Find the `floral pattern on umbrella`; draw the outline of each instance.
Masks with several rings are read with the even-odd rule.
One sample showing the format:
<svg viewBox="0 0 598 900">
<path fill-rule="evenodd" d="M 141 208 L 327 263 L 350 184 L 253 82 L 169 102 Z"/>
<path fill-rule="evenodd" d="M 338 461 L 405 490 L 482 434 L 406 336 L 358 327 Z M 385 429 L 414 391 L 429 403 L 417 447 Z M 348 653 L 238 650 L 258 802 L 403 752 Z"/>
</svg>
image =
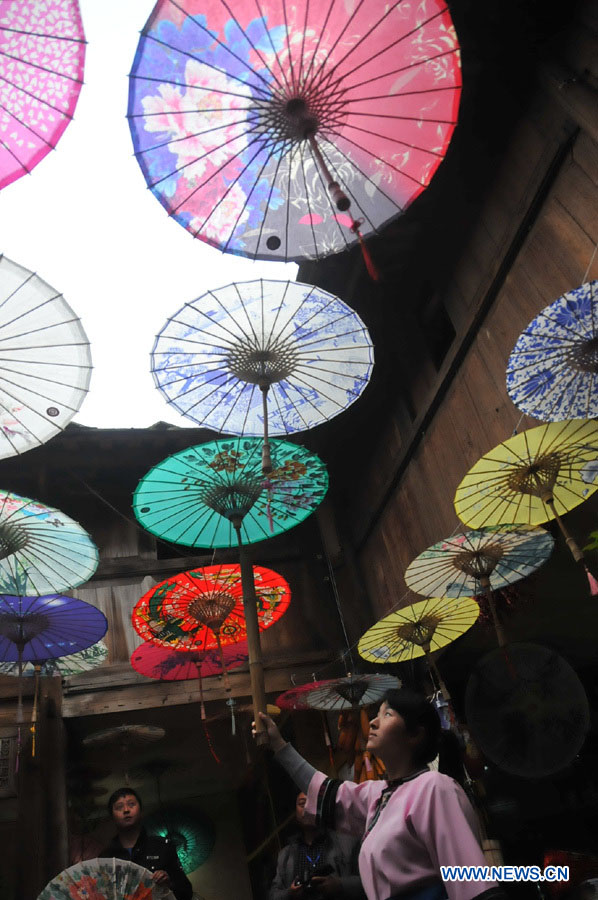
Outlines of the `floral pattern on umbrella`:
<svg viewBox="0 0 598 900">
<path fill-rule="evenodd" d="M 146 677 L 167 681 L 196 679 L 200 674 L 202 678 L 222 674 L 221 658 L 216 650 L 200 651 L 180 651 L 163 647 L 145 641 L 132 652 L 130 661 L 133 668 Z M 247 664 L 248 649 L 246 640 L 224 646 L 223 653 L 227 670 Z"/>
<path fill-rule="evenodd" d="M 507 390 L 516 406 L 524 412 L 538 419 L 551 422 L 579 418 L 595 418 L 598 414 L 598 281 L 592 281 L 566 293 L 544 309 L 526 328 L 517 341 L 508 362 L 506 377 Z"/>
<path fill-rule="evenodd" d="M 156 339 L 152 355 L 152 367 L 155 383 L 167 400 L 183 415 L 214 430 L 234 434 L 260 435 L 265 431 L 264 405 L 266 401 L 267 429 L 272 435 L 308 430 L 346 410 L 367 387 L 373 364 L 373 346 L 362 319 L 340 299 L 312 285 L 263 279 L 216 288 L 184 306 L 166 324 Z"/>
<path fill-rule="evenodd" d="M 127 860 L 100 858 L 80 862 L 55 876 L 41 892 L 36 900 L 112 900 L 116 897 L 126 900 L 176 900 L 169 889 L 153 881 L 153 873 L 147 869 Z"/>
<path fill-rule="evenodd" d="M 0 189 L 28 173 L 54 148 L 73 116 L 83 80 L 85 41 L 78 0 L 5 0 L 0 9 L 0 162 Z"/>
<path fill-rule="evenodd" d="M 294 259 L 323 256 L 342 250 L 358 239 L 352 224 L 357 220 L 368 235 L 402 212 L 424 190 L 444 157 L 456 123 L 461 81 L 458 43 L 449 13 L 442 0 L 407 0 L 386 9 L 373 0 L 352 4 L 282 4 L 275 0 L 236 3 L 233 15 L 227 0 L 158 0 L 143 30 L 131 72 L 128 112 L 135 152 L 149 187 L 171 216 L 195 236 L 223 250 L 255 258 Z M 327 184 L 339 184 L 352 209 L 333 203 Z M 332 177 L 317 162 L 317 153 Z"/>
<path fill-rule="evenodd" d="M 92 576 L 98 565 L 98 551 L 91 539 L 81 526 L 59 510 L 9 492 L 0 491 L 0 593 L 21 595 L 48 594 L 83 584 Z"/>
<path fill-rule="evenodd" d="M 210 442 L 183 450 L 155 466 L 139 483 L 133 498 L 133 510 L 140 523 L 150 532 L 175 544 L 203 547 L 229 547 L 237 544 L 233 522 L 240 518 L 242 539 L 245 544 L 267 539 L 299 524 L 313 512 L 325 495 L 328 487 L 327 471 L 321 460 L 301 446 L 277 439 L 271 441 L 272 470 L 266 478 L 262 473 L 262 439 L 248 438 Z"/>
<path fill-rule="evenodd" d="M 218 629 L 222 646 L 234 644 L 246 637 L 240 565 L 222 564 L 181 573 L 151 588 L 137 603 L 132 614 L 133 627 L 144 640 L 169 648 L 176 647 L 178 651 L 212 650 L 219 646 L 214 633 Z M 284 578 L 274 571 L 255 565 L 253 569 L 259 627 L 261 631 L 274 624 L 286 611 L 290 602 L 290 589 Z M 223 624 L 210 626 L 206 621 L 227 610 Z"/>
<path fill-rule="evenodd" d="M 405 573 L 405 582 L 414 592 L 430 597 L 436 596 L 453 598 L 478 593 L 483 589 L 498 590 L 531 574 L 548 559 L 554 546 L 554 537 L 540 528 L 522 526 L 509 528 L 504 526 L 460 532 L 427 548 L 410 563 Z"/>
</svg>

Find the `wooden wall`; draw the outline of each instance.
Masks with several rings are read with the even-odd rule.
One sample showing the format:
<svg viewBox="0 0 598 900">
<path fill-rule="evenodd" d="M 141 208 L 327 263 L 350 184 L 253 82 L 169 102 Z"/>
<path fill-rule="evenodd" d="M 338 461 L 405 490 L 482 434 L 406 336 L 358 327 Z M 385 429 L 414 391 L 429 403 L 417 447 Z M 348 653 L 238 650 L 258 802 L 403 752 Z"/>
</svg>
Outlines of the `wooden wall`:
<svg viewBox="0 0 598 900">
<path fill-rule="evenodd" d="M 598 145 L 547 95 L 541 95 L 516 134 L 492 194 L 442 301 L 455 327 L 456 337 L 439 371 L 427 370 L 427 383 L 415 385 L 417 418 L 406 423 L 402 407 L 390 412 L 384 435 L 351 503 L 352 536 L 369 598 L 378 616 L 400 602 L 402 606 L 414 600 L 406 591 L 403 574 L 410 561 L 429 545 L 452 533 L 459 523 L 453 508 L 454 491 L 464 474 L 481 455 L 511 434 L 521 418 L 505 391 L 506 362 L 520 332 L 538 312 L 565 291 L 598 276 L 598 257 L 587 272 L 598 238 Z M 520 423 L 523 429 L 539 423 L 529 418 Z"/>
</svg>

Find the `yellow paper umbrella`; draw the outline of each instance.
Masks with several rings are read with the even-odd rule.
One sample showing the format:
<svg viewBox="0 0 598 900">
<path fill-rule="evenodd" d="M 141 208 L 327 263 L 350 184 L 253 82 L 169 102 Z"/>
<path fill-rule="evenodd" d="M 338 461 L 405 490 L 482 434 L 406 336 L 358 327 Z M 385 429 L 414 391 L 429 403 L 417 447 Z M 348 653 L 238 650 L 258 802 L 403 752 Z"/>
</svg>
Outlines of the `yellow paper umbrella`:
<svg viewBox="0 0 598 900">
<path fill-rule="evenodd" d="M 473 466 L 457 488 L 454 502 L 457 514 L 464 523 L 474 528 L 504 524 L 538 525 L 555 518 L 576 561 L 583 562 L 583 553 L 562 523 L 560 516 L 585 501 L 598 487 L 598 423 L 593 420 L 571 420 L 538 426 L 516 435 L 496 446 Z"/>
<path fill-rule="evenodd" d="M 358 652 L 367 661 L 379 663 L 396 663 L 405 662 L 425 655 L 429 665 L 436 675 L 446 699 L 450 701 L 450 695 L 430 655 L 455 640 L 467 631 L 477 620 L 480 611 L 477 603 L 472 597 L 446 598 L 425 599 L 391 613 L 374 624 L 361 638 L 358 645 Z"/>
</svg>

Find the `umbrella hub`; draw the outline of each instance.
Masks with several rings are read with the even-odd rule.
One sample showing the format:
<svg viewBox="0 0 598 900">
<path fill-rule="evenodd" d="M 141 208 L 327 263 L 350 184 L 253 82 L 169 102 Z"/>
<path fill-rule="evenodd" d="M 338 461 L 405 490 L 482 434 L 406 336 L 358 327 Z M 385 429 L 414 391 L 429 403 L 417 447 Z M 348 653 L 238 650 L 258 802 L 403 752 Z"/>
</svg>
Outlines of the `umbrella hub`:
<svg viewBox="0 0 598 900">
<path fill-rule="evenodd" d="M 232 521 L 241 521 L 250 510 L 259 498 L 264 490 L 262 481 L 245 478 L 238 478 L 226 484 L 216 484 L 207 486 L 203 489 L 201 498 L 204 503 L 220 515 Z"/>
<path fill-rule="evenodd" d="M 281 92 L 264 99 L 256 99 L 255 106 L 257 116 L 253 115 L 254 126 L 270 138 L 281 143 L 293 142 L 299 143 L 316 134 L 321 125 L 321 119 L 306 97 L 296 93 L 290 95 Z M 317 111 L 320 112 L 321 103 Z"/>
<path fill-rule="evenodd" d="M 453 565 L 460 571 L 476 579 L 490 576 L 503 555 L 503 550 L 500 545 L 488 543 L 483 547 L 476 550 L 467 550 L 457 553 L 453 559 Z"/>
<path fill-rule="evenodd" d="M 195 599 L 190 603 L 188 608 L 189 614 L 214 632 L 218 633 L 222 625 L 235 606 L 235 599 L 229 594 L 223 591 L 204 595 L 203 597 Z"/>
<path fill-rule="evenodd" d="M 432 614 L 428 614 L 413 622 L 406 622 L 401 624 L 396 627 L 396 634 L 401 640 L 423 647 L 430 644 L 438 625 L 441 621 L 441 617 Z"/>
<path fill-rule="evenodd" d="M 245 341 L 238 342 L 228 353 L 228 366 L 233 375 L 237 377 L 240 381 L 265 387 L 288 378 L 294 370 L 298 362 L 298 358 L 294 342 L 287 340 L 282 339 L 273 341 L 269 347 L 260 347 Z"/>
<path fill-rule="evenodd" d="M 507 481 L 508 485 L 513 491 L 538 497 L 545 502 L 552 500 L 552 492 L 557 480 L 562 460 L 560 453 L 554 452 L 540 455 L 528 463 L 514 467 L 509 474 Z"/>
<path fill-rule="evenodd" d="M 345 700 L 353 706 L 358 706 L 362 699 L 367 689 L 368 685 L 366 681 L 360 681 L 341 682 L 335 685 L 336 692 Z"/>
<path fill-rule="evenodd" d="M 0 524 L 0 559 L 4 559 L 27 546 L 28 539 L 26 531 L 15 523 L 5 521 Z"/>
<path fill-rule="evenodd" d="M 580 342 L 568 355 L 568 361 L 571 368 L 586 373 L 598 374 L 598 337 L 596 337 Z"/>
<path fill-rule="evenodd" d="M 14 644 L 23 646 L 44 632 L 49 627 L 50 623 L 47 616 L 39 613 L 23 616 L 16 613 L 2 613 L 0 616 L 0 635 L 6 638 Z"/>
</svg>

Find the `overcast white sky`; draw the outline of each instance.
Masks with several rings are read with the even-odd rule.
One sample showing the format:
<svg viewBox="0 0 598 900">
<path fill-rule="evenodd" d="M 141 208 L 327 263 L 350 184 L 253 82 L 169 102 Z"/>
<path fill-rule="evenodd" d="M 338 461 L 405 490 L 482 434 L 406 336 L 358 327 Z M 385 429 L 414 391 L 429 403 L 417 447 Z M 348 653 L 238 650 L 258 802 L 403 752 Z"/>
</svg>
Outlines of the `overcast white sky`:
<svg viewBox="0 0 598 900">
<path fill-rule="evenodd" d="M 126 119 L 128 79 L 140 31 L 154 4 L 153 0 L 80 0 L 87 41 L 85 80 L 74 117 L 53 151 L 31 173 L 0 191 L 0 250 L 14 261 L 34 271 L 64 296 L 82 321 L 91 343 L 94 369 L 89 393 L 74 421 L 100 427 L 143 427 L 162 420 L 189 427 L 194 424 L 172 411 L 152 382 L 149 356 L 155 336 L 170 315 L 187 302 L 213 287 L 258 277 L 295 279 L 297 266 L 253 261 L 221 253 L 198 240 L 169 218 L 157 199 L 150 193 L 133 154 L 131 137 Z"/>
</svg>

